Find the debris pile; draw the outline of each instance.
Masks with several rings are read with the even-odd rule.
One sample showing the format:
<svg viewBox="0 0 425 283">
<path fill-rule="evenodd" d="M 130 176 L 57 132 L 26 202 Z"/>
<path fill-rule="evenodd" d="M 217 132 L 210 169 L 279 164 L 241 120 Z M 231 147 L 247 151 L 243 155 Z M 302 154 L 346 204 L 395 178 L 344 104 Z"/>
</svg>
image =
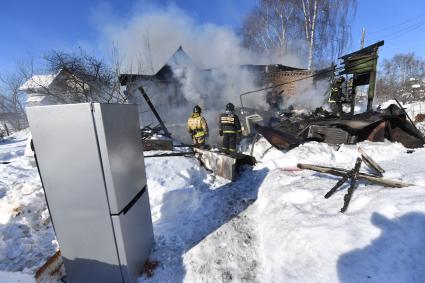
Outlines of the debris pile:
<svg viewBox="0 0 425 283">
<path fill-rule="evenodd" d="M 263 135 L 272 145 L 279 149 L 288 150 L 304 142 L 313 141 L 325 142 L 333 145 L 348 144 L 353 144 L 367 140 L 377 142 L 382 142 L 386 139 L 392 142 L 399 142 L 408 148 L 416 148 L 424 146 L 424 139 L 421 133 L 409 119 L 403 109 L 393 104 L 384 110 L 367 112 L 354 115 L 347 115 L 340 118 L 331 115 L 324 110 L 319 111 L 322 115 L 314 113 L 310 116 L 306 117 L 295 116 L 282 118 L 270 126 L 264 126 L 257 124 L 255 128 L 259 134 Z"/>
</svg>

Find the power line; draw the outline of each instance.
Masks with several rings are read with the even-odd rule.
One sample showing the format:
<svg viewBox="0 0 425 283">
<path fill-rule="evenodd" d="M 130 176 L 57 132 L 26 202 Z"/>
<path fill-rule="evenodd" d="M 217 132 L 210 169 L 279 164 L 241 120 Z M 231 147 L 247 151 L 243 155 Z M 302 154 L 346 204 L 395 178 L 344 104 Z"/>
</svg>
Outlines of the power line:
<svg viewBox="0 0 425 283">
<path fill-rule="evenodd" d="M 417 24 L 404 29 L 398 31 L 394 33 L 394 34 L 387 38 L 387 40 L 392 40 L 396 38 L 398 38 L 402 36 L 406 35 L 406 34 L 418 29 L 425 25 L 425 21 L 421 21 L 423 22 L 417 23 Z"/>
<path fill-rule="evenodd" d="M 369 31 L 369 35 L 380 33 L 380 32 L 390 30 L 395 27 L 398 27 L 410 22 L 419 18 L 425 15 L 425 12 L 418 15 L 416 16 L 408 19 L 402 22 L 392 25 L 388 27 L 377 30 L 370 32 Z"/>
<path fill-rule="evenodd" d="M 425 21 L 423 19 L 423 21 L 407 26 L 387 34 L 388 35 L 380 36 L 380 38 L 384 38 L 387 40 L 391 40 L 399 37 L 411 32 L 412 31 L 416 30 L 425 25 Z M 374 38 L 377 39 L 376 35 Z"/>
</svg>

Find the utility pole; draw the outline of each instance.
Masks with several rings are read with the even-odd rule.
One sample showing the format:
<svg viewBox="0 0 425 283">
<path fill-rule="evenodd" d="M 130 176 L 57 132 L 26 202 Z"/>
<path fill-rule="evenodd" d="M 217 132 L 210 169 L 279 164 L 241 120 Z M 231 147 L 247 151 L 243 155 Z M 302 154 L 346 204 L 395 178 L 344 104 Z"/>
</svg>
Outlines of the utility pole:
<svg viewBox="0 0 425 283">
<path fill-rule="evenodd" d="M 365 48 L 364 47 L 365 36 L 366 34 L 366 29 L 364 28 L 362 28 L 362 32 L 361 43 L 361 49 Z"/>
</svg>

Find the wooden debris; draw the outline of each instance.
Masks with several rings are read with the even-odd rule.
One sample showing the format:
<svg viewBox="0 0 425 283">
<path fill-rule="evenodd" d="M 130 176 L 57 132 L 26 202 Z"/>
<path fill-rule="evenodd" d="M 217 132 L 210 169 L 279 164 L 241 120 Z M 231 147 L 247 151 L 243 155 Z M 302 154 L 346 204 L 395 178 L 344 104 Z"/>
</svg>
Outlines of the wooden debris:
<svg viewBox="0 0 425 283">
<path fill-rule="evenodd" d="M 366 180 L 372 183 L 383 186 L 388 187 L 402 188 L 403 187 L 413 186 L 413 184 L 405 183 L 398 180 L 394 180 L 386 179 L 372 175 L 360 172 L 358 176 L 359 179 Z M 306 169 L 311 170 L 322 173 L 330 174 L 343 177 L 349 172 L 349 170 L 331 167 L 324 166 L 320 166 L 308 164 L 298 164 L 297 167 L 301 169 Z"/>
<path fill-rule="evenodd" d="M 380 177 L 359 172 L 361 164 L 364 159 L 362 154 L 362 158 L 357 158 L 355 166 L 352 170 L 349 170 L 331 167 L 311 165 L 309 164 L 298 164 L 297 167 L 301 169 L 305 169 L 312 170 L 317 172 L 330 174 L 342 177 L 332 189 L 326 193 L 325 197 L 326 199 L 332 196 L 344 183 L 350 179 L 350 186 L 347 192 L 344 196 L 344 204 L 340 211 L 342 214 L 346 211 L 351 200 L 353 194 L 357 187 L 357 183 L 358 179 L 363 179 L 371 182 L 377 184 L 382 185 L 388 187 L 398 187 L 398 188 L 410 186 L 411 185 L 398 181 L 384 179 Z M 375 170 L 380 173 L 379 168 L 383 170 L 379 165 L 366 155 L 368 161 Z"/>
<path fill-rule="evenodd" d="M 143 141 L 142 139 L 143 147 L 143 151 L 162 150 L 169 150 L 169 151 L 173 150 L 173 141 L 170 139 L 144 139 Z"/>
<path fill-rule="evenodd" d="M 152 155 L 144 155 L 144 158 L 164 157 L 176 157 L 180 156 L 189 157 L 193 157 L 194 154 L 195 156 L 195 152 L 191 151 L 187 152 L 179 152 L 163 153 Z"/>
<path fill-rule="evenodd" d="M 62 252 L 58 251 L 51 257 L 36 271 L 35 276 L 36 283 L 48 282 L 52 282 L 61 280 L 65 275 L 65 271 L 62 258 L 61 253 Z"/>
<path fill-rule="evenodd" d="M 368 155 L 367 155 L 365 151 L 359 147 L 358 150 L 362 157 L 363 162 L 367 165 L 380 177 L 384 176 L 381 174 L 385 173 L 385 170 Z"/>
<path fill-rule="evenodd" d="M 360 167 L 362 162 L 362 158 L 358 158 L 355 165 L 354 169 L 347 174 L 351 179 L 350 182 L 350 186 L 347 192 L 344 196 L 344 202 L 343 206 L 339 212 L 344 213 L 347 209 L 350 202 L 355 189 L 357 188 L 357 182 L 359 174 Z"/>
</svg>

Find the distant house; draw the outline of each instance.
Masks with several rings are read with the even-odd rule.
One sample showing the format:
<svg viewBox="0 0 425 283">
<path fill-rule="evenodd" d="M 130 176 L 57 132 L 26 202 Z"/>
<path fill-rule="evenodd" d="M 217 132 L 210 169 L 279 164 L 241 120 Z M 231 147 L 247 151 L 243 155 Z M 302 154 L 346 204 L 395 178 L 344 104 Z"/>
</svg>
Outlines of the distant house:
<svg viewBox="0 0 425 283">
<path fill-rule="evenodd" d="M 74 103 L 81 102 L 83 98 L 81 94 L 90 86 L 77 82 L 81 81 L 67 70 L 63 68 L 58 72 L 54 74 L 40 75 L 34 75 L 21 86 L 19 90 L 27 93 L 26 106 L 37 106 L 57 104 Z M 83 85 L 80 88 L 79 85 Z"/>
</svg>

